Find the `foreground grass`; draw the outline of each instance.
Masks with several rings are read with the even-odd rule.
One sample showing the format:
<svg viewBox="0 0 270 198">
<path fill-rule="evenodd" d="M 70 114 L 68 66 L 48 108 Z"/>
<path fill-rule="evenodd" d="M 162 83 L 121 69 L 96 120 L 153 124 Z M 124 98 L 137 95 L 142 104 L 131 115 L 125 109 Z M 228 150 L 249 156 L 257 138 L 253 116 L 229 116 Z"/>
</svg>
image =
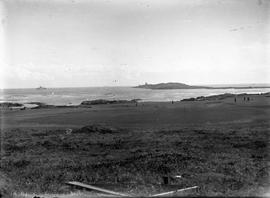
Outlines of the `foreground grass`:
<svg viewBox="0 0 270 198">
<path fill-rule="evenodd" d="M 260 122 L 227 126 L 221 125 L 217 126 L 180 128 L 176 130 L 148 131 L 134 131 L 97 127 L 91 127 L 73 130 L 72 132 L 61 129 L 50 130 L 32 129 L 12 129 L 4 132 L 4 156 L 1 161 L 1 169 L 12 179 L 16 192 L 41 193 L 67 193 L 71 190 L 63 183 L 69 181 L 78 181 L 88 183 L 100 183 L 123 184 L 117 190 L 124 192 L 143 195 L 158 192 L 163 189 L 155 184 L 161 183 L 161 176 L 165 174 L 182 175 L 182 179 L 172 182 L 183 187 L 198 185 L 200 188 L 193 195 L 230 195 L 239 196 L 258 195 L 266 192 L 269 186 L 269 155 L 269 122 Z"/>
<path fill-rule="evenodd" d="M 16 198 L 32 198 L 36 196 L 40 197 L 53 198 L 83 198 L 100 197 L 114 197 L 110 195 L 109 195 L 92 192 L 76 192 L 74 193 L 56 194 L 38 194 L 20 193 L 14 193 L 13 197 Z"/>
</svg>

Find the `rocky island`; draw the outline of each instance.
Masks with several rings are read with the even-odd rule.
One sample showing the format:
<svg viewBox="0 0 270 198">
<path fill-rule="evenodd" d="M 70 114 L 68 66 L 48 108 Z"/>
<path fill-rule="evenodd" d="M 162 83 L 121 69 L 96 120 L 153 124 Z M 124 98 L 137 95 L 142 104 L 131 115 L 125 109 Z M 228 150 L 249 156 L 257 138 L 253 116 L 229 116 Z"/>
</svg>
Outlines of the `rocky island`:
<svg viewBox="0 0 270 198">
<path fill-rule="evenodd" d="M 212 87 L 200 86 L 193 86 L 182 83 L 170 82 L 169 83 L 165 83 L 151 84 L 146 83 L 143 85 L 136 86 L 135 88 L 139 88 L 152 89 L 201 89 L 210 88 Z"/>
<path fill-rule="evenodd" d="M 144 85 L 140 85 L 133 87 L 136 88 L 153 89 L 247 89 L 264 88 L 270 88 L 270 86 L 257 86 L 259 85 L 251 86 L 229 86 L 223 87 L 225 86 L 220 87 L 202 86 L 192 85 L 188 85 L 183 83 L 171 82 L 167 82 L 169 83 L 165 83 L 151 84 L 145 83 Z"/>
</svg>

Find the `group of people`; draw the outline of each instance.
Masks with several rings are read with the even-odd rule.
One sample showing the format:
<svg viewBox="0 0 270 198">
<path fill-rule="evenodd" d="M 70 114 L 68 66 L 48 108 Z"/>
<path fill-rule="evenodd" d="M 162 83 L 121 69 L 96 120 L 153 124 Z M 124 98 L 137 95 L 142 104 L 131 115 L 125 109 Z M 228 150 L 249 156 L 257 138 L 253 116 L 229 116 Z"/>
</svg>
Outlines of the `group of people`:
<svg viewBox="0 0 270 198">
<path fill-rule="evenodd" d="M 244 97 L 243 100 L 246 101 L 250 101 L 250 98 L 248 97 Z M 236 96 L 234 99 L 235 104 L 237 101 Z"/>
</svg>

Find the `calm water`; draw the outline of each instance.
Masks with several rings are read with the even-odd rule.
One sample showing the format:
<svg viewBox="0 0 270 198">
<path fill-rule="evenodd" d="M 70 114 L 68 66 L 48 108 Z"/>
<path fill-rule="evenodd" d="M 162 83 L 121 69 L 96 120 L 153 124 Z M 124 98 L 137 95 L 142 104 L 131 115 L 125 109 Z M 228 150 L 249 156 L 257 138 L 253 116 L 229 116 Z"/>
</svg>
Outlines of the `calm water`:
<svg viewBox="0 0 270 198">
<path fill-rule="evenodd" d="M 261 93 L 270 92 L 270 88 L 246 89 L 189 89 L 167 90 L 158 90 L 142 89 L 127 87 L 89 87 L 87 88 L 49 88 L 44 90 L 30 89 L 9 89 L 1 90 L 0 95 L 0 102 L 6 101 L 13 102 L 25 103 L 30 102 L 43 102 L 49 104 L 59 105 L 74 104 L 80 104 L 83 100 L 106 99 L 141 99 L 144 101 L 163 101 L 180 100 L 186 98 L 202 96 L 206 96 L 225 93 L 232 93 L 236 94 L 243 93 Z"/>
</svg>

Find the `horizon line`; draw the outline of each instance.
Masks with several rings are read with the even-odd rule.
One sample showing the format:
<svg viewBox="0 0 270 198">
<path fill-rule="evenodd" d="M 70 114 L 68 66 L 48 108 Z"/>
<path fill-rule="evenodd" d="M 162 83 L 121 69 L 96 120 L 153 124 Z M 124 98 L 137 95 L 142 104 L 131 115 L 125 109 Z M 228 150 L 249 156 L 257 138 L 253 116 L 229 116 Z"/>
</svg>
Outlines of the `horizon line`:
<svg viewBox="0 0 270 198">
<path fill-rule="evenodd" d="M 110 85 L 96 86 L 74 86 L 68 87 L 70 86 L 62 86 L 50 87 L 40 86 L 47 89 L 64 88 L 98 88 L 115 87 L 130 87 L 130 88 L 141 85 L 144 85 L 145 83 L 144 84 L 134 85 L 122 85 L 114 86 Z M 226 83 L 208 84 L 191 84 L 181 83 L 183 84 L 184 84 L 192 86 L 214 86 L 235 85 L 257 85 L 266 86 L 270 86 L 270 82 L 268 83 Z M 0 88 L 0 90 L 11 89 L 35 89 L 39 88 L 39 86 L 37 87 L 20 87 Z M 149 84 L 153 84 L 170 83 L 179 83 L 181 82 L 162 82 L 160 83 L 146 83 Z"/>
</svg>

